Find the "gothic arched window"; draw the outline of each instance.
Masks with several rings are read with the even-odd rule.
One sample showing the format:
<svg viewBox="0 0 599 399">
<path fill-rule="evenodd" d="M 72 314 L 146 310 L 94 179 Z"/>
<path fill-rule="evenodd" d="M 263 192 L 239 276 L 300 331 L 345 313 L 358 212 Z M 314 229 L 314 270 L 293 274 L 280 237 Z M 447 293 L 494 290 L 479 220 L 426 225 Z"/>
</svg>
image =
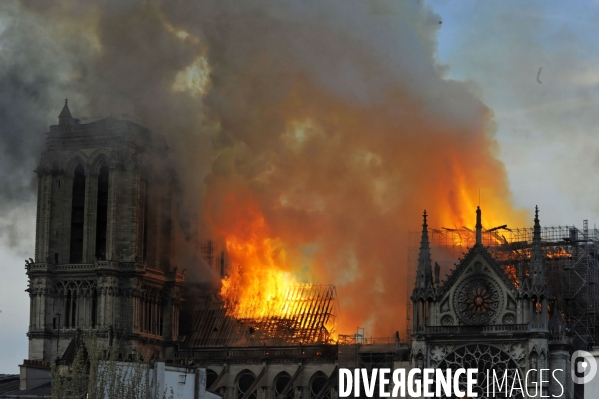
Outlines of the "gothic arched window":
<svg viewBox="0 0 599 399">
<path fill-rule="evenodd" d="M 75 328 L 78 326 L 77 317 L 77 296 L 75 290 L 69 290 L 66 296 L 65 301 L 65 322 L 64 326 L 67 328 Z"/>
<path fill-rule="evenodd" d="M 244 370 L 238 375 L 237 382 L 237 399 L 241 399 L 245 396 L 246 392 L 248 392 L 255 380 L 255 374 L 248 370 Z M 257 399 L 257 393 L 255 389 L 248 397 L 248 399 Z"/>
<path fill-rule="evenodd" d="M 274 383 L 274 387 L 275 397 L 278 398 L 284 394 L 281 398 L 288 399 L 294 399 L 294 391 L 292 386 L 285 393 L 284 391 L 287 386 L 291 380 L 291 375 L 286 372 L 280 372 L 275 378 Z"/>
<path fill-rule="evenodd" d="M 214 370 L 210 369 L 206 369 L 206 390 L 210 389 L 211 387 L 218 377 L 218 375 Z"/>
<path fill-rule="evenodd" d="M 97 205 L 96 232 L 96 238 L 95 255 L 98 260 L 106 260 L 106 249 L 108 202 L 108 194 L 109 172 L 108 166 L 104 165 L 100 170 L 98 178 Z"/>
<path fill-rule="evenodd" d="M 313 375 L 310 381 L 310 398 L 312 399 L 316 398 L 325 387 L 327 382 L 328 378 L 324 373 L 319 371 Z M 322 399 L 331 399 L 330 389 L 322 395 Z"/>
<path fill-rule="evenodd" d="M 91 318 L 90 323 L 92 328 L 95 328 L 97 323 L 97 315 L 98 299 L 98 295 L 96 289 L 94 289 L 93 288 L 91 297 L 92 301 L 91 306 Z"/>
<path fill-rule="evenodd" d="M 480 399 L 500 398 L 503 399 L 523 399 L 522 392 L 518 390 L 514 390 L 515 396 L 508 396 L 512 386 L 518 386 L 518 382 L 514 382 L 516 375 L 523 376 L 516 361 L 505 351 L 495 346 L 484 344 L 471 344 L 457 348 L 446 356 L 436 367 L 443 370 L 450 369 L 454 372 L 459 369 L 478 369 L 478 374 L 476 375 L 477 383 L 472 389 Z M 504 391 L 487 396 L 487 371 L 493 371 L 498 378 L 502 378 L 507 369 L 507 379 L 508 395 L 506 396 Z M 464 374 L 460 381 L 460 385 L 465 384 L 466 377 Z M 443 394 L 441 398 L 447 398 Z M 492 380 L 489 385 L 493 383 Z"/>
<path fill-rule="evenodd" d="M 75 170 L 73 180 L 72 200 L 71 209 L 71 221 L 70 244 L 70 263 L 80 263 L 83 259 L 83 244 L 84 222 L 85 190 L 86 179 L 84 170 L 82 166 L 78 165 Z"/>
</svg>

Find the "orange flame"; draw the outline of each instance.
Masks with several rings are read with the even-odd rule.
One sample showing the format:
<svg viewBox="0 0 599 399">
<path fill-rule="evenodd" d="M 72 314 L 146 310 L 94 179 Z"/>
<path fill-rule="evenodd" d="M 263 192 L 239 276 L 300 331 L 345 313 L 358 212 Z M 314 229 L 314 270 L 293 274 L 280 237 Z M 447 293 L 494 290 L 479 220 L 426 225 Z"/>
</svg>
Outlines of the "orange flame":
<svg viewBox="0 0 599 399">
<path fill-rule="evenodd" d="M 288 271 L 286 251 L 280 241 L 266 237 L 259 237 L 255 231 L 248 241 L 234 235 L 226 237 L 226 246 L 231 262 L 230 270 L 227 276 L 223 279 L 220 294 L 227 306 L 227 314 L 239 318 L 258 319 L 270 315 L 283 315 L 284 303 L 287 292 L 298 283 L 294 276 Z M 260 218 L 255 221 L 258 231 L 264 228 L 264 219 Z"/>
<path fill-rule="evenodd" d="M 227 195 L 221 202 L 225 204 L 220 215 L 224 218 L 213 224 L 219 227 L 214 233 L 224 238 L 229 262 L 226 275 L 222 280 L 220 294 L 226 309 L 226 314 L 247 324 L 260 334 L 261 339 L 277 338 L 292 342 L 322 342 L 336 339 L 336 292 L 334 286 L 307 284 L 299 265 L 307 264 L 306 256 L 273 234 L 264 214 L 251 195 L 241 195 Z"/>
<path fill-rule="evenodd" d="M 325 114 L 319 107 L 304 109 L 300 97 L 319 90 L 307 84 L 294 87 L 289 96 L 276 106 L 284 126 L 263 142 L 260 135 L 242 136 L 252 140 L 224 150 L 214 164 L 214 172 L 206 177 L 207 190 L 203 208 L 204 220 L 214 237 L 222 237 L 229 251 L 230 269 L 220 291 L 230 315 L 242 318 L 281 313 L 281 301 L 290 285 L 307 281 L 335 284 L 339 293 L 340 316 L 337 329 L 343 333 L 362 326 L 380 335 L 391 335 L 405 327 L 407 281 L 406 259 L 407 247 L 406 234 L 422 223 L 422 210 L 426 208 L 430 225 L 459 229 L 466 226 L 474 231 L 477 204 L 482 208 L 482 224 L 487 230 L 506 224 L 511 227 L 525 225 L 528 213 L 513 209 L 503 166 L 493 157 L 494 143 L 482 125 L 470 132 L 466 141 L 459 139 L 441 123 L 417 117 L 398 126 L 394 118 L 388 120 L 369 109 L 360 109 L 347 104 L 337 104 Z M 499 241 L 504 231 L 483 233 L 483 240 Z M 410 126 L 422 134 L 392 134 L 392 132 L 409 130 Z M 236 137 L 241 133 L 231 129 L 230 134 Z"/>
<path fill-rule="evenodd" d="M 564 248 L 560 248 L 557 250 L 551 251 L 547 253 L 547 257 L 550 258 L 572 258 L 572 254 L 569 252 Z"/>
<path fill-rule="evenodd" d="M 299 283 L 290 272 L 291 268 L 286 251 L 283 244 L 280 240 L 269 237 L 269 229 L 261 212 L 255 207 L 250 206 L 244 213 L 244 218 L 229 232 L 225 236 L 226 247 L 230 261 L 230 265 L 226 276 L 222 281 L 222 287 L 220 293 L 227 306 L 227 314 L 239 318 L 258 318 L 282 312 L 282 302 L 290 288 Z"/>
<path fill-rule="evenodd" d="M 334 287 L 309 284 L 300 284 L 292 272 L 293 268 L 284 245 L 281 240 L 268 237 L 268 229 L 263 216 L 257 212 L 254 219 L 250 222 L 247 236 L 241 237 L 233 233 L 226 237 L 226 245 L 231 264 L 227 275 L 222 281 L 220 295 L 225 304 L 227 315 L 247 322 L 256 330 L 262 330 L 263 338 L 283 338 L 295 342 L 306 342 L 329 341 L 336 339 L 334 302 L 335 298 Z"/>
</svg>

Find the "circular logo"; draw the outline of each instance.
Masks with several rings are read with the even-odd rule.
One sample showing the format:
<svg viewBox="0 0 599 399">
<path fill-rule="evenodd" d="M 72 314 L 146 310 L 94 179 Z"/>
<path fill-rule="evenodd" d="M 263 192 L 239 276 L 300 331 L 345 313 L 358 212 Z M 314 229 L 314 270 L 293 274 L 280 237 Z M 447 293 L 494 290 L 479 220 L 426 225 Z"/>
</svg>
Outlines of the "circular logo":
<svg viewBox="0 0 599 399">
<path fill-rule="evenodd" d="M 582 350 L 578 350 L 573 353 L 571 359 L 571 376 L 573 381 L 577 384 L 585 384 L 591 381 L 595 376 L 597 372 L 597 363 L 594 357 L 591 353 Z"/>
</svg>

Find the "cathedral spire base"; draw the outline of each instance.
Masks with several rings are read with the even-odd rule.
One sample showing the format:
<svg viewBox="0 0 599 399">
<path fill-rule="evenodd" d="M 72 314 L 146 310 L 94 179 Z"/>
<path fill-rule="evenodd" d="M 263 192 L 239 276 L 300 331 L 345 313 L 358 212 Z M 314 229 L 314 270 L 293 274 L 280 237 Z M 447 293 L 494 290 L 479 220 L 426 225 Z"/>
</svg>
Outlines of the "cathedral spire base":
<svg viewBox="0 0 599 399">
<path fill-rule="evenodd" d="M 476 245 L 482 245 L 482 230 L 481 215 L 481 211 L 479 206 L 477 206 L 476 215 L 477 215 L 476 224 Z"/>
</svg>

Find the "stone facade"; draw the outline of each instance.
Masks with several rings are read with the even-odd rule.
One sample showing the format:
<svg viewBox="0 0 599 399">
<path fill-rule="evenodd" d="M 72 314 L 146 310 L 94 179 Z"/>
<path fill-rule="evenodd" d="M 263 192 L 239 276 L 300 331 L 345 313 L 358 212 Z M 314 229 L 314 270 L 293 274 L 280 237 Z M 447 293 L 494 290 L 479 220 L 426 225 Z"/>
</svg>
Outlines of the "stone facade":
<svg viewBox="0 0 599 399">
<path fill-rule="evenodd" d="M 433 274 L 425 212 L 415 288 L 411 298 L 413 306 L 412 365 L 416 367 L 431 367 L 444 369 L 479 368 L 478 382 L 482 388 L 486 387 L 486 370 L 494 370 L 502 375 L 504 370 L 517 371 L 523 381 L 529 370 L 528 387 L 530 393 L 535 392 L 535 383 L 543 388 L 534 395 L 524 397 L 546 397 L 553 394 L 558 396 L 563 388 L 563 398 L 572 398 L 574 389 L 570 374 L 570 354 L 572 350 L 572 340 L 567 334 L 561 314 L 549 300 L 541 250 L 540 226 L 537 211 L 529 265 L 519 264 L 515 275 L 509 276 L 482 244 L 481 210 L 477 209 L 476 243 L 442 285 L 437 268 Z M 559 384 L 546 371 L 542 376 L 539 369 L 550 369 L 558 380 Z M 479 392 L 479 398 L 486 398 L 486 389 Z"/>
<path fill-rule="evenodd" d="M 206 369 L 207 373 L 206 389 L 217 394 L 226 399 L 277 399 L 334 399 L 338 398 L 337 387 L 338 367 L 348 367 L 339 361 L 339 346 L 322 344 L 320 345 L 298 345 L 251 347 L 211 348 L 195 348 L 179 352 L 177 357 L 186 359 L 187 362 Z"/>
<path fill-rule="evenodd" d="M 52 362 L 61 357 L 77 330 L 93 331 L 107 340 L 110 336 L 120 343 L 123 358 L 129 356 L 135 348 L 162 357 L 172 351 L 178 338 L 179 313 L 184 277 L 171 262 L 172 240 L 172 215 L 175 206 L 176 178 L 169 165 L 167 146 L 163 138 L 132 122 L 108 118 L 83 125 L 73 118 L 66 102 L 57 125 L 51 126 L 38 168 L 38 197 L 35 257 L 26 263 L 30 294 L 29 357 L 23 367 L 35 360 L 39 365 Z"/>
</svg>

